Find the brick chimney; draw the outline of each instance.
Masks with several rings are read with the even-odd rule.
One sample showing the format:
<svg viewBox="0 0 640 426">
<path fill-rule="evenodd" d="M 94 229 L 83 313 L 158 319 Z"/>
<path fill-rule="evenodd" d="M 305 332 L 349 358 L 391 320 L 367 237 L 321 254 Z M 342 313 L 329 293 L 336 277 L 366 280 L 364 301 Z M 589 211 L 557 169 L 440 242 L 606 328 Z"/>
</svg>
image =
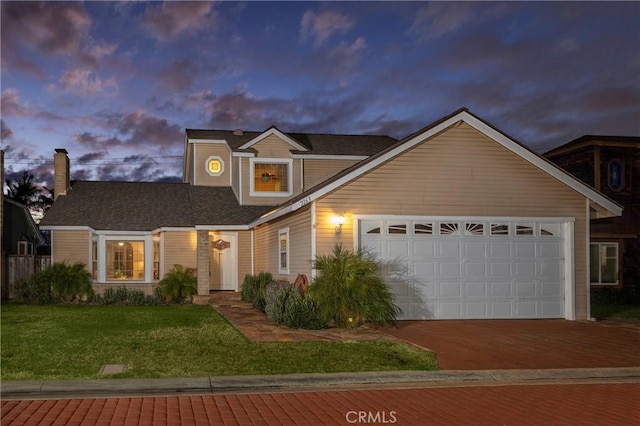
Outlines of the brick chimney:
<svg viewBox="0 0 640 426">
<path fill-rule="evenodd" d="M 54 156 L 54 202 L 58 196 L 67 194 L 68 189 L 70 189 L 70 163 L 67 150 L 66 149 L 60 148 L 55 150 L 56 154 Z"/>
</svg>

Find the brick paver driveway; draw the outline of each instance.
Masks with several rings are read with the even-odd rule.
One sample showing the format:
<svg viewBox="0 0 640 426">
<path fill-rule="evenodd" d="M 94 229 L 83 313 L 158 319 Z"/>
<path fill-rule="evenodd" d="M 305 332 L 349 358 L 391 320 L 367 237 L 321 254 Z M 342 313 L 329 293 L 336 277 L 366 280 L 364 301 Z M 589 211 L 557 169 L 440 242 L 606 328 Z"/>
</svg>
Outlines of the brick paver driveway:
<svg viewBox="0 0 640 426">
<path fill-rule="evenodd" d="M 435 388 L 327 391 L 155 397 L 17 401 L 5 401 L 1 403 L 1 425 L 75 424 L 90 425 L 262 425 L 307 425 L 389 424 L 412 425 L 522 425 L 578 424 L 633 425 L 640 417 L 640 385 L 629 383 L 601 383 L 597 384 L 566 384 L 486 386 Z"/>
<path fill-rule="evenodd" d="M 640 330 L 610 327 L 599 324 L 560 320 L 483 320 L 439 321 L 398 321 L 398 327 L 385 330 L 389 334 L 436 352 L 440 370 L 520 369 L 589 368 L 604 367 L 640 367 Z"/>
</svg>

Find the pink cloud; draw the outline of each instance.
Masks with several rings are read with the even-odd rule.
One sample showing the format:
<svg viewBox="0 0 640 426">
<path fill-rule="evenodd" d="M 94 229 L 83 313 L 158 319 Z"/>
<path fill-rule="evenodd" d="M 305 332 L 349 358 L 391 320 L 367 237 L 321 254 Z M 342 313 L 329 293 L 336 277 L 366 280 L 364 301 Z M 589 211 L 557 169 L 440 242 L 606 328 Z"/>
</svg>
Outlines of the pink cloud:
<svg viewBox="0 0 640 426">
<path fill-rule="evenodd" d="M 73 92 L 82 95 L 109 94 L 113 94 L 118 92 L 118 86 L 114 77 L 104 80 L 99 77 L 101 76 L 95 75 L 90 69 L 75 69 L 64 73 L 60 78 L 60 86 L 49 85 L 49 89 L 53 92 L 60 90 Z"/>
<path fill-rule="evenodd" d="M 1 97 L 1 110 L 3 115 L 23 116 L 27 116 L 31 114 L 30 109 L 20 104 L 18 91 L 12 88 L 3 91 Z"/>
<path fill-rule="evenodd" d="M 348 17 L 339 13 L 331 11 L 325 11 L 318 14 L 312 11 L 308 10 L 303 15 L 301 23 L 301 34 L 303 39 L 314 38 L 314 45 L 319 46 L 325 43 L 331 37 L 336 34 L 343 34 L 352 29 L 355 22 Z"/>
<path fill-rule="evenodd" d="M 167 40 L 175 37 L 186 31 L 198 29 L 215 24 L 216 14 L 211 12 L 213 3 L 209 2 L 176 2 L 168 1 L 157 7 L 150 7 L 142 18 L 142 22 L 155 37 L 161 40 Z"/>
</svg>

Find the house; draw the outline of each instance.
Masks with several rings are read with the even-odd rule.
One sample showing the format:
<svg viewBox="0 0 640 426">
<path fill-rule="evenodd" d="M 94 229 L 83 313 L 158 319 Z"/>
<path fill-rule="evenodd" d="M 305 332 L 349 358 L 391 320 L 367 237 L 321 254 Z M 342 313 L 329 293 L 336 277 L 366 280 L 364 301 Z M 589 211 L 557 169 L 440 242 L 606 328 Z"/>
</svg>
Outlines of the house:
<svg viewBox="0 0 640 426">
<path fill-rule="evenodd" d="M 543 156 L 587 184 L 624 206 L 623 214 L 619 216 L 592 219 L 590 223 L 590 284 L 597 288 L 619 288 L 635 286 L 640 292 L 640 204 L 640 137 L 607 136 L 585 135 L 547 152 Z"/>
<path fill-rule="evenodd" d="M 78 182 L 69 188 L 69 160 L 65 150 L 58 150 L 54 156 L 57 199 L 40 224 L 52 233 L 52 261 L 83 261 L 93 273 L 95 289 L 124 284 L 149 291 L 175 263 L 197 268 L 199 298 L 207 298 L 211 290 L 238 290 L 244 274 L 265 271 L 292 281 L 301 273 L 313 278 L 312 260 L 331 251 L 335 244 L 368 249 L 386 263 L 390 285 L 405 319 L 526 318 L 560 318 L 584 320 L 589 318 L 588 240 L 590 219 L 620 216 L 623 207 L 536 154 L 464 108 L 398 141 L 385 136 L 356 136 L 285 133 L 274 126 L 262 132 L 186 130 L 183 183 Z"/>
</svg>

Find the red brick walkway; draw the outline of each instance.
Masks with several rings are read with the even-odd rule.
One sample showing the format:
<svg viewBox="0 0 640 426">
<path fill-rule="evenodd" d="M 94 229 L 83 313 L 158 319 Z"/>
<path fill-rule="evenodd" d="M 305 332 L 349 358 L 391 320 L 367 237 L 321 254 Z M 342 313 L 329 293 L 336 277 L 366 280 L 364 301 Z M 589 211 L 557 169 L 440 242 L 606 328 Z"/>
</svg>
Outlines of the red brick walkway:
<svg viewBox="0 0 640 426">
<path fill-rule="evenodd" d="M 397 328 L 385 329 L 386 333 L 436 352 L 440 370 L 525 369 L 640 367 L 640 328 L 627 328 L 607 326 L 599 324 L 560 320 L 466 320 L 462 321 L 400 321 Z"/>
<path fill-rule="evenodd" d="M 105 425 L 112 424 L 135 425 L 271 425 L 396 423 L 402 425 L 519 425 L 578 424 L 633 425 L 640 417 L 640 384 L 563 384 L 368 390 L 356 390 L 312 392 L 239 394 L 194 396 L 18 401 L 1 402 L 1 425 Z"/>
</svg>

